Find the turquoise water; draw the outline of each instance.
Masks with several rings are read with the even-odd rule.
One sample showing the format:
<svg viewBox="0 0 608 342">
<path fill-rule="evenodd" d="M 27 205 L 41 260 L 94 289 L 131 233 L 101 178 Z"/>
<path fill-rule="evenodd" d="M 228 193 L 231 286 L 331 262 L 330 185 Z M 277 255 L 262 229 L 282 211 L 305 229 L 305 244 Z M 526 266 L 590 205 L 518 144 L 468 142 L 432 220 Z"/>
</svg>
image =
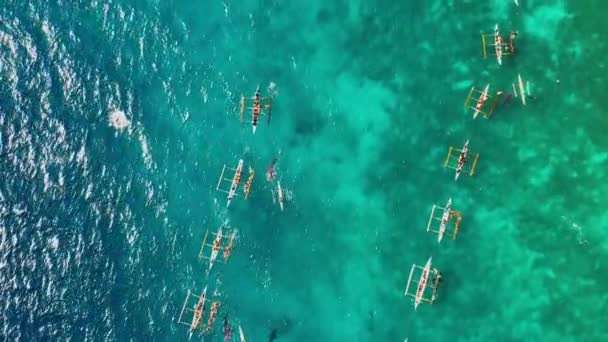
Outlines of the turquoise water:
<svg viewBox="0 0 608 342">
<path fill-rule="evenodd" d="M 274 329 L 278 341 L 404 341 L 608 341 L 607 215 L 603 209 L 608 194 L 605 83 L 606 27 L 602 22 L 606 8 L 593 1 L 524 1 L 518 9 L 509 1 L 243 2 L 125 1 L 4 1 L 0 7 L 0 218 L 0 276 L 2 316 L 0 334 L 7 341 L 60 340 L 187 341 L 187 327 L 176 322 L 188 291 L 199 293 L 205 285 L 218 290 L 222 306 L 212 335 L 191 340 L 220 341 L 223 316 L 242 326 L 248 341 L 269 341 Z M 488 82 L 508 93 L 519 72 L 529 82 L 534 99 L 524 108 L 516 100 L 497 108 L 491 120 L 473 119 L 461 108 L 471 84 L 480 88 Z M 403 292 L 411 264 L 423 264 L 430 256 L 445 278 L 436 303 L 415 310 Z M 239 240 L 228 264 L 217 263 L 209 277 L 197 255 L 205 229 L 215 230 L 226 219 L 239 230 Z M 237 199 L 226 211 L 224 195 L 214 190 L 223 164 L 235 165 L 240 157 L 257 171 L 250 200 Z M 255 136 L 238 122 L 238 97 L 276 84 L 272 123 L 261 121 Z M 450 196 L 464 217 L 458 239 L 440 243 L 424 230 L 432 204 L 443 204 Z M 505 33 L 518 29 L 518 55 L 504 60 L 503 66 L 481 58 L 480 32 L 490 32 L 497 22 Z M 475 176 L 453 181 L 453 173 L 441 168 L 449 145 L 459 146 L 468 138 L 480 157 Z M 272 201 L 271 188 L 263 175 L 269 161 L 281 150 L 278 168 L 281 183 L 294 194 L 282 213 Z M 111 118 L 124 115 L 129 124 L 121 130 L 111 125 Z"/>
</svg>

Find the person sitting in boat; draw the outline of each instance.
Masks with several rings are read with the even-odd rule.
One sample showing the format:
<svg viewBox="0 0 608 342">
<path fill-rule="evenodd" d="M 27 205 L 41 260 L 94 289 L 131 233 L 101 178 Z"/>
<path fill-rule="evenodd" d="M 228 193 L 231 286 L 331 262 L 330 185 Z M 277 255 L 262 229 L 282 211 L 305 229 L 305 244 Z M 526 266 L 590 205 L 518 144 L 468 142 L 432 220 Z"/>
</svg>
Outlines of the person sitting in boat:
<svg viewBox="0 0 608 342">
<path fill-rule="evenodd" d="M 462 167 L 466 162 L 466 157 L 464 153 L 461 153 L 460 158 L 459 156 L 458 167 Z"/>
</svg>

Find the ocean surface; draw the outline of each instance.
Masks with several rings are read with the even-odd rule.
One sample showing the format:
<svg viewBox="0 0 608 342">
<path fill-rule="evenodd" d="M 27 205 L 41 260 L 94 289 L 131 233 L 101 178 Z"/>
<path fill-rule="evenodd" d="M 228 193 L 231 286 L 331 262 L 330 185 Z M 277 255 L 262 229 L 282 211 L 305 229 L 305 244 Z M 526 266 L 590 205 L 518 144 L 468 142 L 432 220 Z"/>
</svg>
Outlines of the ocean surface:
<svg viewBox="0 0 608 342">
<path fill-rule="evenodd" d="M 221 341 L 225 316 L 235 332 L 240 324 L 248 341 L 608 341 L 608 149 L 607 46 L 606 3 L 592 0 L 521 0 L 518 8 L 510 0 L 340 1 L 1 0 L 0 5 L 0 335 L 2 341 Z M 471 85 L 509 92 L 519 73 L 531 86 L 526 107 L 516 99 L 497 107 L 491 119 L 473 118 L 462 107 Z M 188 293 L 199 294 L 205 286 L 222 302 L 212 333 L 192 336 L 177 320 Z M 430 256 L 444 277 L 435 304 L 415 306 L 403 293 L 412 263 L 423 265 Z M 207 275 L 208 262 L 197 257 L 205 231 L 213 232 L 226 220 L 239 232 L 229 263 L 218 262 Z M 226 195 L 215 190 L 223 165 L 234 167 L 240 158 L 256 170 L 250 199 L 236 198 L 226 210 Z M 463 218 L 458 239 L 438 241 L 425 227 L 433 204 L 443 204 L 450 197 Z M 255 132 L 239 122 L 239 96 L 251 96 L 259 85 L 263 95 L 274 93 L 271 123 L 262 118 Z M 503 66 L 481 56 L 481 33 L 492 33 L 496 22 L 504 35 L 518 30 L 517 55 L 504 57 Z M 460 147 L 467 140 L 480 156 L 475 175 L 454 181 L 453 172 L 442 167 L 449 146 Z M 272 186 L 263 176 L 272 158 L 279 154 L 277 179 L 290 195 L 283 212 L 273 203 Z"/>
</svg>

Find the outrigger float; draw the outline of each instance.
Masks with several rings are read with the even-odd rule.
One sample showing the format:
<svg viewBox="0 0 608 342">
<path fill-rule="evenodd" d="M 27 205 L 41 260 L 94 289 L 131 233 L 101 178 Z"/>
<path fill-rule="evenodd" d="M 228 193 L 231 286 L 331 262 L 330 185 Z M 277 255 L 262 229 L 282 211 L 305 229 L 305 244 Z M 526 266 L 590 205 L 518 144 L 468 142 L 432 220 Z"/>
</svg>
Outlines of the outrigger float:
<svg viewBox="0 0 608 342">
<path fill-rule="evenodd" d="M 517 36 L 516 32 L 511 32 L 509 36 L 509 40 L 507 44 L 503 38 L 500 34 L 498 24 L 495 25 L 494 33 L 486 34 L 481 33 L 482 42 L 482 46 L 483 58 L 486 59 L 488 55 L 492 55 L 496 56 L 497 61 L 499 65 L 502 65 L 502 57 L 504 56 L 513 55 L 515 52 L 515 47 L 514 42 Z M 488 51 L 488 47 L 493 47 L 494 52 Z M 488 43 L 487 41 L 493 41 L 493 44 Z"/>
<path fill-rule="evenodd" d="M 178 319 L 178 324 L 183 324 L 189 326 L 189 333 L 192 334 L 199 328 L 202 326 L 205 312 L 205 305 L 207 298 L 207 285 L 202 292 L 200 296 L 192 294 L 189 289 Z M 184 313 L 192 313 L 192 318 L 188 320 L 184 320 Z M 191 296 L 194 300 L 194 303 L 190 303 Z"/>
<path fill-rule="evenodd" d="M 227 207 L 229 207 L 234 197 L 237 196 L 237 190 L 240 184 L 243 170 L 244 162 L 241 158 L 238 163 L 236 168 L 228 168 L 224 163 L 216 188 L 216 190 L 227 194 Z M 247 182 L 244 184 L 243 189 L 245 199 L 248 199 L 251 191 L 251 187 L 255 174 L 254 170 L 249 166 L 249 176 Z M 225 174 L 227 170 L 234 173 L 232 178 L 226 178 Z M 222 184 L 230 184 L 225 186 Z"/>
<path fill-rule="evenodd" d="M 424 302 L 433 304 L 436 298 L 437 290 L 441 279 L 441 275 L 437 269 L 431 269 L 431 259 L 430 257 L 424 267 L 413 264 L 409 276 L 404 295 L 413 298 L 415 310 L 417 309 L 418 305 Z M 427 287 L 431 289 L 430 297 L 426 292 Z M 410 288 L 413 288 L 412 283 L 415 283 L 415 290 L 410 292 Z M 430 283 L 429 282 L 429 277 L 432 277 Z M 417 282 L 413 279 L 419 279 Z"/>
<path fill-rule="evenodd" d="M 462 150 L 457 149 L 451 146 L 449 148 L 448 154 L 444 166 L 445 168 L 454 169 L 455 171 L 455 180 L 459 180 L 458 179 L 462 171 L 469 174 L 469 176 L 473 176 L 475 171 L 476 166 L 479 158 L 479 153 L 475 153 L 469 152 L 468 146 L 469 144 L 469 140 L 467 140 L 464 145 Z M 467 163 L 469 154 L 473 154 L 474 158 L 472 163 L 469 168 L 464 168 Z M 452 154 L 453 150 L 459 153 L 457 157 Z M 453 164 L 455 159 L 455 165 Z"/>
<path fill-rule="evenodd" d="M 273 198 L 273 204 L 278 202 L 281 211 L 285 210 L 284 209 L 284 203 L 289 200 L 290 200 L 292 196 L 291 191 L 288 190 L 282 187 L 281 184 L 280 179 L 277 183 L 276 188 L 271 189 Z"/>
<path fill-rule="evenodd" d="M 249 97 L 241 96 L 240 105 L 240 119 L 241 123 L 244 123 L 244 114 L 245 110 L 251 110 L 251 122 L 252 126 L 253 134 L 255 134 L 259 118 L 262 115 L 267 115 L 267 122 L 270 123 L 272 106 L 273 101 L 272 97 L 262 97 L 259 86 L 258 86 L 254 95 L 255 96 Z"/>
<path fill-rule="evenodd" d="M 465 110 L 473 110 L 473 120 L 481 113 L 485 118 L 489 119 L 497 105 L 499 98 L 502 94 L 502 92 L 499 92 L 493 97 L 489 95 L 489 89 L 490 85 L 488 83 L 483 90 L 479 90 L 472 86 L 465 101 L 464 106 Z M 488 102 L 490 103 L 489 108 L 483 108 Z M 474 100 L 475 105 L 471 104 Z"/>
<path fill-rule="evenodd" d="M 239 324 L 238 330 L 239 328 L 239 332 L 240 342 L 246 342 L 245 336 L 243 331 L 240 325 Z"/>
<path fill-rule="evenodd" d="M 427 232 L 433 232 L 438 234 L 438 242 L 441 242 L 442 238 L 446 235 L 450 237 L 455 240 L 459 230 L 459 225 L 462 220 L 462 217 L 460 213 L 452 209 L 452 199 L 450 198 L 444 208 L 437 205 L 433 205 L 430 217 L 427 226 Z M 443 211 L 440 216 L 436 215 L 435 213 L 438 209 Z M 454 227 L 452 232 L 448 232 L 447 229 L 451 225 Z M 440 222 L 438 227 L 432 223 L 436 222 L 436 220 Z"/>
<path fill-rule="evenodd" d="M 518 89 L 519 91 L 519 96 L 521 99 L 523 105 L 525 106 L 526 104 L 526 92 L 529 96 L 530 93 L 529 88 L 529 82 L 526 82 L 526 88 L 524 88 L 524 83 L 520 74 L 518 72 L 517 88 L 515 84 L 516 83 L 512 83 L 513 91 L 515 97 L 518 97 Z"/>
<path fill-rule="evenodd" d="M 218 229 L 216 233 L 210 233 L 209 230 L 206 230 L 199 253 L 199 258 L 201 259 L 208 260 L 209 264 L 207 271 L 209 273 L 213 267 L 216 260 L 220 252 L 223 248 L 223 259 L 224 263 L 228 262 L 235 244 L 235 242 L 237 235 L 237 229 L 229 227 L 225 221 Z M 214 236 L 213 242 L 208 244 L 207 240 L 210 236 Z M 228 239 L 227 244 L 223 245 L 224 239 Z M 207 253 L 207 249 L 211 249 L 209 253 Z"/>
</svg>

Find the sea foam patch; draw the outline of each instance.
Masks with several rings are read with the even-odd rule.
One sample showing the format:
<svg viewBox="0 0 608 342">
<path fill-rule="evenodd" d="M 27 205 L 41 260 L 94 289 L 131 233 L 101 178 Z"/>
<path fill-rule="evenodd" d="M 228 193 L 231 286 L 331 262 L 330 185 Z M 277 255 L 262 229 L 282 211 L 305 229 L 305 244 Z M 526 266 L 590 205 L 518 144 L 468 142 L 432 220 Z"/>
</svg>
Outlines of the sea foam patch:
<svg viewBox="0 0 608 342">
<path fill-rule="evenodd" d="M 549 5 L 543 5 L 539 6 L 532 12 L 526 16 L 525 22 L 526 34 L 537 38 L 544 39 L 551 43 L 555 42 L 560 25 L 564 19 L 568 17 L 568 15 L 563 1 L 556 1 Z"/>
<path fill-rule="evenodd" d="M 110 111 L 109 118 L 109 122 L 112 127 L 119 131 L 121 131 L 130 126 L 130 124 L 131 124 L 126 115 L 125 112 L 119 109 L 113 109 Z"/>
</svg>

